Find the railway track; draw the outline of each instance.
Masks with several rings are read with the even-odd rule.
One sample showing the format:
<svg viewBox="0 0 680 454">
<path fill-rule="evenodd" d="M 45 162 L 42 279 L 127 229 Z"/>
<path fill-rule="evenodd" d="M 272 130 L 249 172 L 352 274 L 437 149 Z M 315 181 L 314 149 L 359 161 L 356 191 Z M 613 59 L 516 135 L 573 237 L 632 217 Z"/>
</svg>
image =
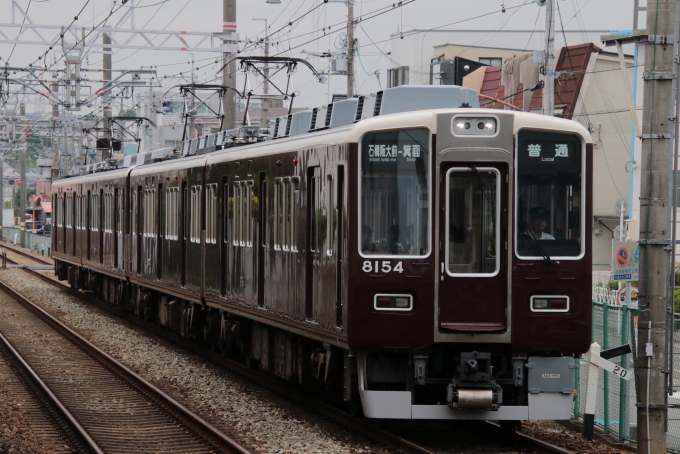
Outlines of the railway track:
<svg viewBox="0 0 680 454">
<path fill-rule="evenodd" d="M 0 340 L 8 357 L 23 370 L 26 383 L 35 390 L 39 401 L 70 445 L 78 452 L 160 452 L 203 453 L 218 452 L 247 454 L 247 450 L 101 350 L 27 299 L 4 284 L 0 283 L 4 303 L 0 311 L 5 312 L 0 318 L 0 331 L 5 335 Z"/>
<path fill-rule="evenodd" d="M 433 447 L 426 441 L 413 442 L 413 438 L 422 439 L 416 434 L 431 433 L 431 439 L 444 437 L 441 442 L 450 444 L 453 439 L 468 439 L 464 452 L 493 452 L 494 448 L 507 450 L 509 446 L 520 452 L 527 449 L 535 453 L 557 453 L 564 454 L 572 452 L 520 433 L 505 431 L 496 424 L 485 422 L 467 422 L 456 427 L 450 423 L 443 422 L 419 424 L 417 433 L 398 422 L 387 422 L 384 428 L 378 428 L 373 421 L 358 418 L 320 398 L 310 397 L 309 393 L 301 391 L 278 379 L 248 368 L 239 362 L 225 357 L 187 339 L 144 321 L 128 312 L 95 299 L 88 294 L 77 291 L 45 274 L 28 268 L 22 268 L 25 272 L 73 296 L 97 307 L 172 343 L 201 356 L 234 372 L 250 382 L 265 388 L 304 408 L 312 414 L 350 429 L 391 449 L 410 454 L 434 454 L 435 450 L 442 453 L 441 446 Z M 32 259 L 37 258 L 29 254 L 22 254 Z M 8 258 L 8 263 L 17 263 Z M 468 449 L 474 445 L 473 451 Z"/>
</svg>

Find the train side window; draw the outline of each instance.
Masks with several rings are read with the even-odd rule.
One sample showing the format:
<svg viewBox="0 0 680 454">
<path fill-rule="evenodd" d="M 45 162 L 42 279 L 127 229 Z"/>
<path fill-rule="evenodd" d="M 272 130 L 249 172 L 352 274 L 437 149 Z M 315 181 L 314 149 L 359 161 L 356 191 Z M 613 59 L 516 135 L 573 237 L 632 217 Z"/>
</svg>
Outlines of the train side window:
<svg viewBox="0 0 680 454">
<path fill-rule="evenodd" d="M 217 239 L 216 230 L 216 215 L 217 193 L 217 184 L 209 184 L 206 188 L 206 243 L 215 244 Z"/>
<path fill-rule="evenodd" d="M 299 200 L 299 177 L 294 177 L 291 179 L 290 200 L 290 207 L 291 205 L 290 214 L 290 247 L 291 251 L 296 252 L 298 251 L 296 234 L 297 236 L 297 212 L 299 209 L 299 203 L 296 202 Z"/>
<path fill-rule="evenodd" d="M 291 209 L 290 202 L 290 178 L 284 178 L 281 185 L 282 192 L 281 199 L 281 205 L 282 219 L 281 221 L 283 234 L 281 243 L 282 249 L 287 251 L 290 250 L 290 213 Z"/>
<path fill-rule="evenodd" d="M 317 201 L 318 197 L 317 196 L 318 178 L 315 176 L 311 176 L 309 180 L 310 182 L 308 190 L 310 191 L 310 205 L 309 209 L 310 213 L 310 251 L 315 252 L 318 250 L 317 245 L 318 238 L 317 225 L 318 218 L 317 213 L 318 205 Z"/>
<path fill-rule="evenodd" d="M 269 214 L 267 209 L 268 199 L 268 181 L 264 180 L 266 181 L 262 181 L 262 191 L 260 195 L 260 204 L 259 209 L 262 210 L 262 224 L 259 229 L 262 229 L 262 233 L 261 238 L 262 246 L 267 246 L 267 237 L 268 231 L 267 227 L 268 223 L 268 218 Z"/>
<path fill-rule="evenodd" d="M 65 206 L 64 212 L 65 216 L 64 223 L 67 228 L 72 228 L 72 215 L 73 197 L 71 196 L 64 196 Z"/>
<path fill-rule="evenodd" d="M 190 242 L 195 243 L 200 243 L 201 239 L 200 231 L 201 211 L 201 207 L 200 203 L 201 199 L 201 192 L 202 188 L 199 184 L 191 187 L 191 205 L 190 207 L 191 211 L 190 228 Z"/>
<path fill-rule="evenodd" d="M 334 196 L 333 175 L 328 173 L 325 189 L 325 207 L 324 211 L 326 214 L 326 250 L 329 257 L 333 255 L 334 237 L 334 233 L 336 212 L 334 204 Z"/>
<path fill-rule="evenodd" d="M 274 205 L 274 250 L 281 250 L 282 246 L 282 236 L 283 232 L 282 219 L 283 215 L 282 204 L 282 178 L 275 178 Z"/>
<path fill-rule="evenodd" d="M 229 207 L 230 207 L 229 186 L 226 177 L 223 177 L 223 189 L 222 210 L 223 226 L 222 224 L 223 240 L 224 244 L 229 242 L 227 228 L 230 216 L 230 212 Z"/>
<path fill-rule="evenodd" d="M 253 243 L 253 209 L 254 187 L 254 182 L 251 180 L 243 183 L 244 199 L 244 219 L 245 247 L 252 247 Z"/>
<path fill-rule="evenodd" d="M 125 189 L 121 188 L 116 190 L 117 194 L 117 204 L 114 209 L 115 227 L 117 233 L 122 233 L 122 228 L 125 210 L 123 203 L 124 199 L 124 193 Z"/>
<path fill-rule="evenodd" d="M 137 233 L 138 218 L 137 201 L 137 194 L 136 190 L 133 190 L 131 194 L 131 215 L 132 213 L 131 220 L 131 227 L 134 233 Z"/>
<path fill-rule="evenodd" d="M 179 193 L 179 188 L 167 188 L 165 192 L 164 233 L 165 240 L 178 240 L 178 220 L 177 216 Z"/>
</svg>

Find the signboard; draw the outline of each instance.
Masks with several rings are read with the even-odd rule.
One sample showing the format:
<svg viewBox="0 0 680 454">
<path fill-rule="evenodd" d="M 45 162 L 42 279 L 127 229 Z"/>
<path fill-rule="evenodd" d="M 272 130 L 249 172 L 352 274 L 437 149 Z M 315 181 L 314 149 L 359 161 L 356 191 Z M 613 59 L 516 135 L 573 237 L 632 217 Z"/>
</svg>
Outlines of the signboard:
<svg viewBox="0 0 680 454">
<path fill-rule="evenodd" d="M 634 281 L 638 280 L 639 270 L 639 247 L 637 241 L 613 241 L 613 262 L 612 266 L 613 272 L 613 281 Z"/>
<path fill-rule="evenodd" d="M 631 286 L 631 292 L 630 303 L 629 307 L 633 309 L 638 309 L 638 288 L 634 286 Z M 621 306 L 626 304 L 627 291 L 627 287 L 623 286 L 617 293 L 616 300 L 617 305 Z"/>
<path fill-rule="evenodd" d="M 629 370 L 625 369 L 618 365 L 606 359 L 602 358 L 598 355 L 593 355 L 591 362 L 617 376 L 625 380 L 629 380 L 633 375 Z"/>
<path fill-rule="evenodd" d="M 574 135 L 558 134 L 529 131 L 522 131 L 519 136 L 518 157 L 519 168 L 523 175 L 535 175 L 561 173 L 568 173 L 581 174 L 581 147 L 580 140 Z"/>
<path fill-rule="evenodd" d="M 367 134 L 362 141 L 362 171 L 371 174 L 385 173 L 394 175 L 403 172 L 421 171 L 426 172 L 428 167 L 428 148 L 429 134 L 426 129 L 412 129 L 405 130 Z"/>
</svg>

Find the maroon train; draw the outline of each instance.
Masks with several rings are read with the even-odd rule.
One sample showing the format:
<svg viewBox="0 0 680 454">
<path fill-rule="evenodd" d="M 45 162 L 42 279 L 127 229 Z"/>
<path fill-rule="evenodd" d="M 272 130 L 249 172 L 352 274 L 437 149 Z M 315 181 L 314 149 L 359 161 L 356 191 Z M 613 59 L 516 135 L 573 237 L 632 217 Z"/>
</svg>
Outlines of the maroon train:
<svg viewBox="0 0 680 454">
<path fill-rule="evenodd" d="M 53 253 L 58 277 L 112 304 L 128 307 L 136 314 L 189 337 L 214 344 L 270 372 L 301 384 L 321 384 L 352 402 L 361 402 L 365 416 L 375 418 L 527 420 L 569 418 L 573 403 L 574 357 L 588 350 L 590 338 L 592 142 L 588 132 L 576 122 L 527 113 L 468 108 L 422 110 L 374 116 L 341 127 L 252 143 L 165 161 L 62 179 L 53 183 L 54 203 Z"/>
</svg>

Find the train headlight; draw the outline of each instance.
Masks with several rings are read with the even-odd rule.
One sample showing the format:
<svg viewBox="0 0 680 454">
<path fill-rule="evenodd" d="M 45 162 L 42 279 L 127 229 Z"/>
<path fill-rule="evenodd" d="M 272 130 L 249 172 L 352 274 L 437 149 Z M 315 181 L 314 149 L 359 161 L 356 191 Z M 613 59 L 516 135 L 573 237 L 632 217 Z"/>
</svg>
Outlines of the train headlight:
<svg viewBox="0 0 680 454">
<path fill-rule="evenodd" d="M 452 121 L 452 132 L 454 136 L 495 136 L 498 129 L 496 117 L 454 117 Z"/>
<path fill-rule="evenodd" d="M 413 296 L 405 294 L 376 294 L 374 297 L 374 309 L 378 311 L 411 311 L 413 308 Z"/>
<path fill-rule="evenodd" d="M 568 296 L 561 295 L 557 296 L 547 295 L 537 295 L 530 298 L 530 308 L 532 312 L 539 312 L 543 313 L 548 312 L 568 312 L 570 308 L 570 300 Z"/>
</svg>

